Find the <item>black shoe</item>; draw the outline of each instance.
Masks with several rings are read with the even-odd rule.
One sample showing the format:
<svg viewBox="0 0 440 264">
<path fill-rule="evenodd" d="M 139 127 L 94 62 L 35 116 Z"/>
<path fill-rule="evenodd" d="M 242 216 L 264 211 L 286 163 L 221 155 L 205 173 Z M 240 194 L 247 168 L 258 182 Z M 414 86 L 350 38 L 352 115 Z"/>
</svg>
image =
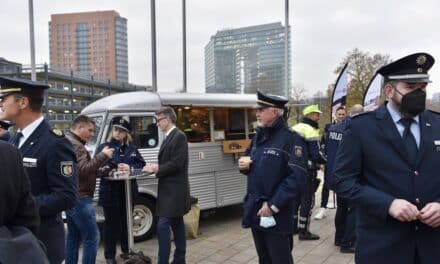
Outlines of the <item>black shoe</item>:
<svg viewBox="0 0 440 264">
<path fill-rule="evenodd" d="M 296 228 L 295 230 L 294 228 L 293 235 L 295 235 L 299 234 L 299 232 Z"/>
<path fill-rule="evenodd" d="M 347 247 L 343 246 L 340 248 L 340 252 L 346 254 L 354 254 L 355 252 L 355 248 L 353 247 Z"/>
<path fill-rule="evenodd" d="M 342 242 L 340 241 L 335 240 L 334 245 L 338 247 L 340 247 L 342 244 Z"/>
<path fill-rule="evenodd" d="M 117 264 L 116 260 L 114 259 L 106 259 L 106 264 Z"/>
<path fill-rule="evenodd" d="M 299 234 L 299 240 L 319 240 L 320 238 L 319 236 L 312 233 L 308 231 L 300 231 Z"/>
<path fill-rule="evenodd" d="M 121 259 L 126 260 L 130 258 L 130 257 L 129 253 L 121 253 L 120 255 Z"/>
</svg>

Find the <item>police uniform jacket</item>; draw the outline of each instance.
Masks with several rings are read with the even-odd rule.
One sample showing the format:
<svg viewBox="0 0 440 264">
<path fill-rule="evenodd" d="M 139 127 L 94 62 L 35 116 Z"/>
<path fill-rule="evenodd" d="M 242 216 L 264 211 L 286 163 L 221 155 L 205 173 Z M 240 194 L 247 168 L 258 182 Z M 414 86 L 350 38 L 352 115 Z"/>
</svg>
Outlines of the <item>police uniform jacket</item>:
<svg viewBox="0 0 440 264">
<path fill-rule="evenodd" d="M 20 155 L 17 149 L 10 144 L 0 141 L 0 159 L 2 163 L 0 175 L 0 226 L 22 226 L 26 227 L 35 233 L 39 224 L 39 218 L 36 206 L 30 190 L 30 185 L 29 180 L 24 170 Z"/>
<path fill-rule="evenodd" d="M 283 120 L 280 116 L 271 127 L 257 128 L 257 132 L 245 154 L 251 157 L 252 161 L 249 171 L 241 171 L 247 175 L 247 192 L 244 200 L 243 227 L 249 227 L 280 234 L 293 234 L 293 222 L 294 206 L 293 199 L 298 199 L 301 189 L 305 186 L 307 172 L 305 167 L 306 157 L 307 154 L 304 140 L 296 133 L 289 130 Z M 269 206 L 273 205 L 280 210 L 274 214 L 276 225 L 270 228 L 263 228 L 259 226 L 259 217 L 257 213 L 264 201 L 268 202 Z"/>
<path fill-rule="evenodd" d="M 10 139 L 10 134 L 8 130 L 4 135 L 0 136 L 0 141 L 4 141 L 8 142 Z"/>
<path fill-rule="evenodd" d="M 115 150 L 112 158 L 108 160 L 104 165 L 124 163 L 129 165 L 132 169 L 141 169 L 145 166 L 145 162 L 143 158 L 140 154 L 137 148 L 134 144 L 115 146 L 111 142 L 107 142 L 102 144 L 97 148 L 96 153 L 100 153 L 105 146 L 116 149 Z M 99 199 L 98 204 L 102 206 L 114 206 L 116 207 L 125 206 L 125 186 L 124 181 L 115 181 L 107 180 L 103 178 L 100 182 L 99 193 Z M 132 202 L 135 203 L 138 192 L 138 187 L 137 182 L 134 178 L 132 181 L 131 179 L 132 197 Z"/>
<path fill-rule="evenodd" d="M 325 143 L 325 152 L 327 160 L 327 164 L 325 172 L 325 181 L 328 185 L 329 189 L 333 190 L 333 177 L 334 165 L 336 154 L 344 132 L 346 127 L 350 121 L 350 117 L 346 117 L 340 122 L 332 125 L 328 127 L 326 134 Z"/>
<path fill-rule="evenodd" d="M 77 175 L 76 158 L 71 143 L 60 133 L 55 133 L 51 128 L 47 121 L 43 120 L 27 139 L 19 149 L 23 158 L 23 163 L 31 183 L 31 189 L 37 205 L 41 219 L 41 224 L 37 236 L 45 245 L 47 249 L 49 259 L 51 263 L 60 263 L 64 258 L 64 224 L 61 216 L 61 212 L 74 206 L 77 199 L 77 190 L 78 182 Z"/>
<path fill-rule="evenodd" d="M 414 204 L 420 210 L 429 202 L 440 202 L 440 179 L 439 175 L 440 165 L 440 115 L 429 111 L 424 111 L 419 115 L 420 133 L 420 144 L 417 160 L 414 165 L 407 157 L 403 140 L 396 127 L 385 105 L 374 111 L 358 115 L 352 118 L 344 134 L 336 159 L 334 174 L 336 191 L 344 198 L 352 198 L 359 208 L 357 218 L 357 229 L 358 237 L 356 249 L 356 264 L 375 263 L 379 264 L 394 263 L 404 264 L 414 263 L 416 250 L 422 264 L 430 264 L 439 263 L 440 257 L 440 228 L 432 228 L 418 221 L 410 222 L 400 222 L 389 215 L 388 210 L 392 201 L 397 198 L 404 199 Z"/>
</svg>

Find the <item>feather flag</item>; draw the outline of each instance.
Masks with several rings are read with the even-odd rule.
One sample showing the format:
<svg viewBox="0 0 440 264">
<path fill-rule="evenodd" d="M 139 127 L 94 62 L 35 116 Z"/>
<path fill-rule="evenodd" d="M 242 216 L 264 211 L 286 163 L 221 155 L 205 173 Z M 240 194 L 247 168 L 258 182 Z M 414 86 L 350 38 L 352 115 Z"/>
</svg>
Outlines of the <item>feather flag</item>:
<svg viewBox="0 0 440 264">
<path fill-rule="evenodd" d="M 365 91 L 364 95 L 363 100 L 364 111 L 372 111 L 379 107 L 380 103 L 381 88 L 382 84 L 382 76 L 376 73 L 374 77 L 371 80 Z"/>
<path fill-rule="evenodd" d="M 343 68 L 336 82 L 335 87 L 333 91 L 332 102 L 332 118 L 333 118 L 335 114 L 337 109 L 340 107 L 345 107 L 346 103 L 347 94 L 348 86 L 348 62 Z"/>
</svg>

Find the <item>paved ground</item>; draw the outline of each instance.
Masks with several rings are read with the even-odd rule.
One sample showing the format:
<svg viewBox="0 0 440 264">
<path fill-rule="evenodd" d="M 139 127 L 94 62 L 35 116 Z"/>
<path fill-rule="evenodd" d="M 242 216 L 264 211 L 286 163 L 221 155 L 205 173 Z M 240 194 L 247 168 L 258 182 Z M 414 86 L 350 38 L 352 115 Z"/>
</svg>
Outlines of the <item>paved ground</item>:
<svg viewBox="0 0 440 264">
<path fill-rule="evenodd" d="M 187 264 L 215 264 L 222 263 L 226 264 L 245 263 L 258 263 L 251 235 L 250 230 L 241 228 L 241 206 L 234 206 L 218 209 L 214 215 L 201 219 L 200 224 L 200 236 L 196 239 L 188 240 L 187 253 Z M 298 241 L 297 236 L 294 239 L 294 247 L 293 251 L 295 264 L 350 264 L 354 263 L 354 258 L 353 254 L 343 254 L 339 253 L 339 248 L 333 245 L 334 239 L 334 218 L 335 210 L 329 208 L 327 217 L 320 221 L 312 220 L 311 230 L 321 236 L 321 239 L 317 241 Z M 156 263 L 157 253 L 157 238 L 155 237 L 147 241 L 134 244 L 136 251 L 142 250 L 146 254 L 153 258 L 154 263 Z M 102 243 L 98 253 L 98 258 L 97 263 L 105 263 L 103 252 L 103 246 Z M 122 262 L 119 258 L 118 263 Z"/>
</svg>

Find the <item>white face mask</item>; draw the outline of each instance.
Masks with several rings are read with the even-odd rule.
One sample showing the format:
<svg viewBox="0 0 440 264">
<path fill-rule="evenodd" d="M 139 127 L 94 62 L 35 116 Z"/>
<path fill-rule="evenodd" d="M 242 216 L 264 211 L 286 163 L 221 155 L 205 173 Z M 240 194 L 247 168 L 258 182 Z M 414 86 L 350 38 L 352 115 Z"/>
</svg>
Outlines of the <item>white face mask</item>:
<svg viewBox="0 0 440 264">
<path fill-rule="evenodd" d="M 268 228 L 272 227 L 276 225 L 276 222 L 273 216 L 265 217 L 261 216 L 263 217 L 260 217 L 260 226 L 264 228 Z"/>
</svg>

